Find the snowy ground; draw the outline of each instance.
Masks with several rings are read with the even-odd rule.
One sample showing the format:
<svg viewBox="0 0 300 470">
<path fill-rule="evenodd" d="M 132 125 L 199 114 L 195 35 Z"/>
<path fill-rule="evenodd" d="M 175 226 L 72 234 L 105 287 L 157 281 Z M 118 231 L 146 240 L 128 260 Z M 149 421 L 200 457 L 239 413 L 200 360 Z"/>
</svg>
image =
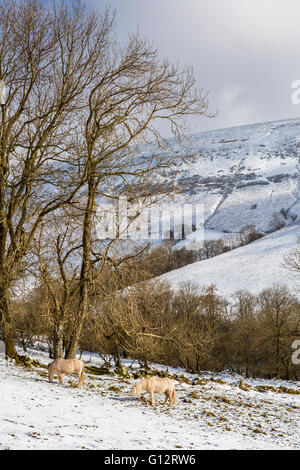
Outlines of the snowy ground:
<svg viewBox="0 0 300 470">
<path fill-rule="evenodd" d="M 300 391 L 299 383 L 261 380 L 245 380 L 251 387 L 246 393 L 237 386 L 241 377 L 231 374 L 212 374 L 206 373 L 199 377 L 185 374 L 191 381 L 200 380 L 197 385 L 176 381 L 177 407 L 170 409 L 162 405 L 163 397 L 159 396 L 154 410 L 147 402 L 130 396 L 130 389 L 135 380 L 106 375 L 102 376 L 87 375 L 84 388 L 76 388 L 77 378 L 73 377 L 66 378 L 64 386 L 54 383 L 48 383 L 45 368 L 26 369 L 6 363 L 3 354 L 0 358 L 0 449 L 104 449 L 108 450 L 131 449 L 299 449 L 300 394 L 278 393 L 281 386 Z M 46 365 L 49 361 L 46 357 L 32 351 L 32 355 Z M 92 364 L 99 365 L 100 359 L 92 356 Z M 273 388 L 259 391 L 258 386 L 265 385 Z M 87 363 L 91 357 L 87 355 L 83 358 Z M 181 375 L 183 371 L 169 370 Z"/>
</svg>

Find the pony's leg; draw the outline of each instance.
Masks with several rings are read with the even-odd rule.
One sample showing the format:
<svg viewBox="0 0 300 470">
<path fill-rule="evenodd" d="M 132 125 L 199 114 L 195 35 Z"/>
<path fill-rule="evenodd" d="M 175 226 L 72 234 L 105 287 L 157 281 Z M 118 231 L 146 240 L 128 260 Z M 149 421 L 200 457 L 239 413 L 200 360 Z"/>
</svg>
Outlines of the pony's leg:
<svg viewBox="0 0 300 470">
<path fill-rule="evenodd" d="M 59 383 L 62 385 L 64 385 L 64 382 L 63 377 L 61 373 L 59 373 L 57 374 L 59 379 Z"/>
<path fill-rule="evenodd" d="M 166 404 L 168 399 L 170 398 L 168 392 L 165 392 L 165 400 L 163 404 L 164 406 Z"/>
<path fill-rule="evenodd" d="M 52 383 L 54 377 L 54 373 L 50 370 L 48 372 L 48 378 L 50 383 Z"/>
<path fill-rule="evenodd" d="M 82 367 L 77 373 L 79 380 L 79 387 L 81 387 L 84 383 L 84 371 Z"/>
<path fill-rule="evenodd" d="M 155 406 L 155 403 L 154 392 L 150 392 L 151 404 L 153 406 Z"/>
<path fill-rule="evenodd" d="M 80 376 L 81 384 L 82 385 L 84 385 L 85 381 L 85 379 L 84 368 L 82 367 Z"/>
<path fill-rule="evenodd" d="M 175 389 L 173 389 L 172 393 L 173 403 L 175 407 L 176 401 L 176 396 Z"/>
<path fill-rule="evenodd" d="M 79 381 L 78 385 L 80 388 L 82 384 L 81 383 L 81 373 L 79 370 L 77 373 Z"/>
</svg>

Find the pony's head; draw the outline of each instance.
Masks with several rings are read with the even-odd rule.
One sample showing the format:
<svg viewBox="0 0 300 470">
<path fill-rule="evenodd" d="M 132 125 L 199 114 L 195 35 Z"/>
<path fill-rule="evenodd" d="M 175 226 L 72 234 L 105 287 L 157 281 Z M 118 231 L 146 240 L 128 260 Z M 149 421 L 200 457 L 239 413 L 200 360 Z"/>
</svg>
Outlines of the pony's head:
<svg viewBox="0 0 300 470">
<path fill-rule="evenodd" d="M 145 379 L 137 383 L 133 386 L 131 390 L 131 394 L 132 396 L 136 396 L 144 391 L 145 391 Z"/>
</svg>

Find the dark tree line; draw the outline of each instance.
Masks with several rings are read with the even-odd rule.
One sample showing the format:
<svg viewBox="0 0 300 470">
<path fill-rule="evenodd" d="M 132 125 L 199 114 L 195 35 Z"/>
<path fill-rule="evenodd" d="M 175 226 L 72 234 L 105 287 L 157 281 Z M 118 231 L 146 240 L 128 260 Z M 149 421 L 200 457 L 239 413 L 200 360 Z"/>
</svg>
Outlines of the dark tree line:
<svg viewBox="0 0 300 470">
<path fill-rule="evenodd" d="M 136 287 L 120 294 L 120 278 L 115 272 L 101 273 L 101 279 L 96 278 L 91 292 L 90 306 L 79 341 L 81 351 L 91 351 L 114 357 L 116 365 L 120 366 L 121 357 L 136 359 L 145 367 L 152 361 L 171 366 L 184 368 L 191 372 L 201 372 L 201 370 L 222 370 L 226 369 L 251 377 L 294 379 L 298 380 L 300 376 L 299 366 L 292 362 L 292 345 L 295 339 L 299 338 L 300 330 L 300 303 L 286 288 L 280 287 L 264 290 L 258 296 L 247 292 L 239 292 L 235 295 L 234 302 L 230 304 L 219 296 L 215 285 L 202 290 L 191 284 L 183 285 L 179 291 L 173 292 L 168 284 L 152 280 L 139 283 Z M 51 303 L 41 288 L 37 288 L 25 304 L 21 303 L 14 305 L 14 320 L 17 327 L 19 344 L 25 346 L 33 346 L 38 340 L 49 343 L 49 350 L 53 355 L 53 331 L 54 321 Z M 123 280 L 134 280 L 135 275 L 128 267 L 123 274 Z M 67 328 L 64 331 L 64 347 L 67 348 L 71 335 L 71 330 Z M 102 283 L 105 278 L 110 278 L 110 283 Z"/>
</svg>

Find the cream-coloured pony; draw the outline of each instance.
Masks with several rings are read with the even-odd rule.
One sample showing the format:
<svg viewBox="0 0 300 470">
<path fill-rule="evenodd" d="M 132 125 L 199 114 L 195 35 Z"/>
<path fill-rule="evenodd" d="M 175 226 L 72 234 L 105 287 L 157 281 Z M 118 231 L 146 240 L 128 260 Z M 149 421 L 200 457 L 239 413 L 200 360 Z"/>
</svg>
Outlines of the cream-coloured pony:
<svg viewBox="0 0 300 470">
<path fill-rule="evenodd" d="M 169 407 L 171 407 L 173 401 L 174 406 L 176 404 L 176 400 L 175 387 L 174 380 L 167 378 L 160 378 L 150 377 L 144 379 L 133 386 L 131 393 L 134 396 L 136 396 L 144 391 L 149 392 L 151 399 L 151 405 L 154 406 L 155 402 L 154 393 L 164 393 L 166 398 L 165 397 L 164 405 L 169 399 Z"/>
<path fill-rule="evenodd" d="M 82 361 L 78 359 L 64 359 L 60 358 L 54 360 L 48 367 L 48 373 L 49 381 L 52 382 L 55 374 L 59 377 L 59 383 L 63 385 L 64 383 L 63 378 L 63 374 L 68 374 L 77 373 L 79 380 L 79 386 L 84 385 L 84 365 Z"/>
</svg>

